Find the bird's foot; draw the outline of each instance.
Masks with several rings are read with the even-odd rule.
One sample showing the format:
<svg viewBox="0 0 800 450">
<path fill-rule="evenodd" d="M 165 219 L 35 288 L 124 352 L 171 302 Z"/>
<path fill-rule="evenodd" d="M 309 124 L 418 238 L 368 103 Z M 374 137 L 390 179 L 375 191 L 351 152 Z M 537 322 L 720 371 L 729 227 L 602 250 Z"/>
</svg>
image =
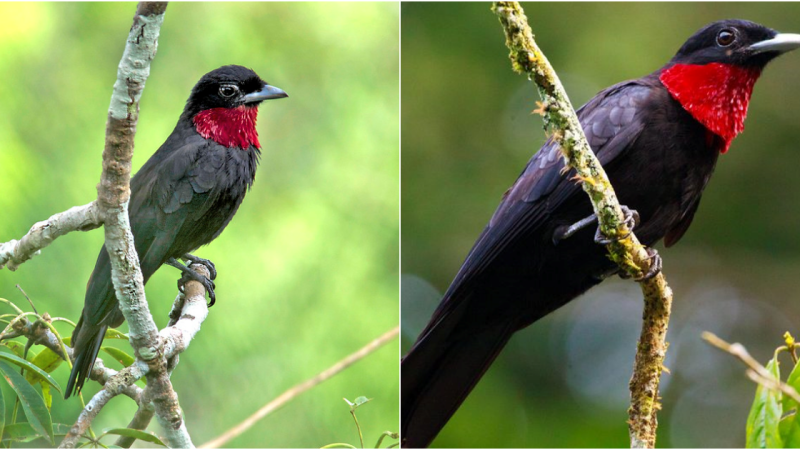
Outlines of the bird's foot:
<svg viewBox="0 0 800 450">
<path fill-rule="evenodd" d="M 659 254 L 655 249 L 647 247 L 646 250 L 648 254 L 650 262 L 650 265 L 646 273 L 645 273 L 640 277 L 634 278 L 634 281 L 640 282 L 645 281 L 651 279 L 661 272 L 663 263 L 662 259 Z M 620 271 L 619 276 L 625 279 L 632 278 L 626 272 Z"/>
<path fill-rule="evenodd" d="M 640 222 L 640 217 L 637 211 L 631 209 L 624 205 L 620 205 L 622 211 L 624 215 L 624 220 L 623 220 L 629 231 L 625 236 L 609 238 L 603 234 L 599 226 L 597 228 L 594 239 L 595 243 L 602 245 L 607 245 L 629 237 L 633 230 Z"/>
<path fill-rule="evenodd" d="M 216 280 L 217 272 L 214 263 L 207 259 L 204 259 L 187 253 L 181 257 L 184 261 L 188 261 L 192 263 L 204 265 L 209 271 L 211 280 Z"/>
<path fill-rule="evenodd" d="M 209 308 L 215 304 L 215 283 L 210 279 L 204 276 L 198 274 L 191 270 L 189 270 L 185 272 L 184 271 L 182 277 L 178 281 L 179 291 L 184 292 L 185 283 L 189 281 L 197 281 L 202 284 L 208 293 L 209 297 L 209 301 L 208 305 Z"/>
<path fill-rule="evenodd" d="M 193 271 L 188 267 L 180 263 L 175 258 L 171 258 L 165 263 L 171 266 L 179 269 L 182 273 L 182 277 L 178 280 L 177 285 L 180 292 L 184 292 L 185 283 L 189 281 L 196 281 L 201 283 L 209 294 L 209 300 L 208 307 L 215 305 L 215 283 L 212 281 L 215 274 L 215 270 L 212 274 L 212 278 L 210 279 Z"/>
</svg>

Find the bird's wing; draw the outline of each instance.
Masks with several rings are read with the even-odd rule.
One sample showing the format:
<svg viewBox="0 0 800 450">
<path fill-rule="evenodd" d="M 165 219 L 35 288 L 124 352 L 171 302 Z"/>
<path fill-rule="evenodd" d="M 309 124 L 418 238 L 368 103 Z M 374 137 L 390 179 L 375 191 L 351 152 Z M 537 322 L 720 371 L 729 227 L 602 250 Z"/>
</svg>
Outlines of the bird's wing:
<svg viewBox="0 0 800 450">
<path fill-rule="evenodd" d="M 563 174 L 564 162 L 559 146 L 550 138 L 541 149 L 531 159 L 512 187 L 507 191 L 489 223 L 472 249 L 453 284 L 451 290 L 481 272 L 494 261 L 501 252 L 518 239 L 538 228 L 549 214 L 575 195 L 581 195 L 578 183 L 570 180 L 575 173 L 573 169 Z M 641 114 L 643 104 L 651 93 L 652 87 L 635 80 L 618 84 L 604 90 L 577 111 L 588 142 L 604 166 L 622 154 L 635 140 L 644 127 Z"/>
<path fill-rule="evenodd" d="M 163 154 L 159 152 L 147 162 L 132 180 L 131 210 L 132 229 L 143 272 L 146 279 L 170 256 L 169 252 L 178 245 L 176 239 L 187 240 L 187 252 L 209 241 L 218 227 L 215 220 L 213 224 L 199 223 L 200 219 L 215 214 L 211 210 L 217 197 L 223 192 L 224 176 L 226 161 L 226 149 L 197 135 L 191 135 L 184 139 L 181 146 Z"/>
</svg>

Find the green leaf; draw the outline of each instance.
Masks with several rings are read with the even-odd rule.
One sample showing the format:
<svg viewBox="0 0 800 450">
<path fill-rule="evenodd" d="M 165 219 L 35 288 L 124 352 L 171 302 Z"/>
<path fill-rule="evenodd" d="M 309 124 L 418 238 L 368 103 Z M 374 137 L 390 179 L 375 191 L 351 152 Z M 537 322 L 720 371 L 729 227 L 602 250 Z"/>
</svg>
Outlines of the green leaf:
<svg viewBox="0 0 800 450">
<path fill-rule="evenodd" d="M 346 443 L 331 443 L 320 448 L 322 449 L 343 448 L 354 449 L 358 448 L 354 446 Z"/>
<path fill-rule="evenodd" d="M 109 328 L 108 330 L 107 328 L 105 335 L 104 334 L 104 339 L 120 339 L 129 340 L 129 336 L 125 334 L 118 330 Z"/>
<path fill-rule="evenodd" d="M 11 441 L 16 442 L 29 442 L 40 438 L 45 439 L 42 435 L 36 433 L 29 423 L 22 422 L 8 425 L 4 429 L 2 437 L 2 441 L 7 442 Z M 70 426 L 65 424 L 55 423 L 53 426 L 55 436 L 64 436 L 68 434 Z"/>
<path fill-rule="evenodd" d="M 52 404 L 52 395 L 50 391 L 50 385 L 45 383 L 41 383 L 42 395 L 43 399 L 48 410 L 51 410 Z"/>
<path fill-rule="evenodd" d="M 62 392 L 60 387 L 58 384 L 49 374 L 32 363 L 21 358 L 15 355 L 3 352 L 0 352 L 0 358 L 24 368 L 27 370 L 34 372 L 54 388 L 60 393 Z"/>
<path fill-rule="evenodd" d="M 1 388 L 0 390 L 0 436 L 4 435 L 3 434 L 6 420 L 5 415 L 5 401 L 3 397 L 2 390 Z"/>
<path fill-rule="evenodd" d="M 367 397 L 363 396 L 359 396 L 359 397 L 355 399 L 355 404 L 356 406 L 360 406 L 372 400 L 373 399 L 368 399 Z"/>
<path fill-rule="evenodd" d="M 20 357 L 24 356 L 24 345 L 19 342 L 15 341 L 5 341 L 1 344 L 8 348 L 16 355 Z"/>
<path fill-rule="evenodd" d="M 48 348 L 45 348 L 37 355 L 30 362 L 47 373 L 51 373 L 65 361 L 62 358 L 54 352 Z M 29 370 L 25 375 L 27 380 L 32 384 L 40 381 L 43 379 L 39 375 Z"/>
<path fill-rule="evenodd" d="M 98 439 L 108 434 L 130 437 L 140 440 L 160 445 L 166 447 L 166 445 L 155 434 L 145 431 L 128 428 L 113 428 L 111 429 L 105 429 L 102 434 Z"/>
<path fill-rule="evenodd" d="M 779 429 L 779 425 L 782 414 L 781 394 L 766 388 L 760 383 L 756 390 L 756 395 L 747 420 L 746 431 L 746 448 L 783 448 Z M 765 368 L 777 379 L 780 379 L 779 365 L 776 358 L 772 358 Z"/>
<path fill-rule="evenodd" d="M 111 347 L 101 347 L 101 350 L 108 354 L 114 359 L 119 362 L 125 367 L 129 366 L 135 362 L 134 358 L 123 351 L 117 348 Z"/>
<path fill-rule="evenodd" d="M 800 392 L 800 364 L 796 364 L 790 374 L 786 382 L 790 386 L 799 392 Z M 782 400 L 783 402 L 783 411 L 788 411 L 791 409 L 797 409 L 799 405 L 790 397 L 788 395 L 784 395 Z"/>
<path fill-rule="evenodd" d="M 796 418 L 796 413 L 786 415 L 780 422 L 779 429 L 784 448 L 797 448 L 800 443 L 800 423 L 797 423 Z"/>
<path fill-rule="evenodd" d="M 0 360 L 0 372 L 2 372 L 5 379 L 18 395 L 28 422 L 39 435 L 47 436 L 50 442 L 55 445 L 53 433 L 52 419 L 43 399 L 36 391 L 13 367 Z"/>
</svg>

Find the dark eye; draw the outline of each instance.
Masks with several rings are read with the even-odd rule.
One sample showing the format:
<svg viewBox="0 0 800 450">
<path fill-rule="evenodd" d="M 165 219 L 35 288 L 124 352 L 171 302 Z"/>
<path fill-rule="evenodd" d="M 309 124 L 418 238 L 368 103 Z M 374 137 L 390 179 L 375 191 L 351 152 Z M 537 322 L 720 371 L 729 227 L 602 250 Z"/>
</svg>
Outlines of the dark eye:
<svg viewBox="0 0 800 450">
<path fill-rule="evenodd" d="M 726 47 L 730 45 L 735 41 L 736 37 L 734 31 L 730 29 L 722 29 L 718 34 L 716 39 L 719 46 Z"/>
<path fill-rule="evenodd" d="M 228 98 L 234 96 L 239 90 L 237 86 L 233 85 L 224 85 L 220 87 L 219 92 L 222 97 Z"/>
</svg>

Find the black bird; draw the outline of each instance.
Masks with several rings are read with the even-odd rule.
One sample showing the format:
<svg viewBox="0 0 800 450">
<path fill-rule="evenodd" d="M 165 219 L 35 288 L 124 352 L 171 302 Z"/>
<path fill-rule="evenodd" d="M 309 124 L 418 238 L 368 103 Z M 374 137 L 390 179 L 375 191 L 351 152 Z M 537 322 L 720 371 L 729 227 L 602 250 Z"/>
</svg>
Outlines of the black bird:
<svg viewBox="0 0 800 450">
<path fill-rule="evenodd" d="M 204 75 L 194 87 L 174 130 L 164 143 L 131 180 L 131 195 L 129 203 L 130 224 L 145 284 L 159 267 L 166 263 L 179 268 L 184 273 L 179 285 L 190 279 L 201 281 L 209 292 L 211 306 L 215 300 L 213 279 L 216 273 L 211 262 L 187 254 L 215 239 L 232 219 L 254 179 L 260 153 L 260 146 L 256 129 L 257 107 L 264 100 L 288 97 L 285 92 L 264 82 L 255 72 L 242 66 L 230 65 L 221 67 Z M 75 361 L 66 390 L 67 399 L 74 391 L 80 391 L 93 366 L 107 328 L 121 325 L 124 320 L 112 284 L 109 257 L 104 246 L 101 250 L 87 286 L 84 309 L 72 336 Z M 211 272 L 211 280 L 198 276 L 175 258 L 206 264 Z"/>
<path fill-rule="evenodd" d="M 616 271 L 616 265 L 607 258 L 605 247 L 595 244 L 595 230 L 586 226 L 593 212 L 587 196 L 572 179 L 574 169 L 563 175 L 564 162 L 556 145 L 550 140 L 535 154 L 512 187 L 505 194 L 491 220 L 478 239 L 429 322 L 401 364 L 402 437 L 404 447 L 427 447 L 449 420 L 515 332 L 531 324 L 588 290 Z M 603 90 L 577 112 L 589 143 L 607 172 L 621 203 L 628 206 L 631 222 L 638 221 L 635 232 L 644 245 L 651 246 L 663 238 L 667 248 L 676 243 L 688 229 L 720 153 L 725 153 L 736 135 L 741 132 L 753 86 L 766 64 L 782 53 L 800 47 L 800 35 L 779 33 L 755 23 L 739 19 L 714 22 L 695 33 L 665 66 L 639 79 L 623 82 Z"/>
</svg>

